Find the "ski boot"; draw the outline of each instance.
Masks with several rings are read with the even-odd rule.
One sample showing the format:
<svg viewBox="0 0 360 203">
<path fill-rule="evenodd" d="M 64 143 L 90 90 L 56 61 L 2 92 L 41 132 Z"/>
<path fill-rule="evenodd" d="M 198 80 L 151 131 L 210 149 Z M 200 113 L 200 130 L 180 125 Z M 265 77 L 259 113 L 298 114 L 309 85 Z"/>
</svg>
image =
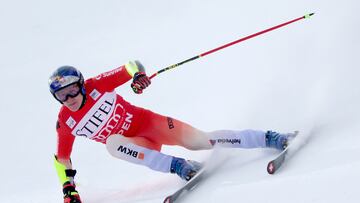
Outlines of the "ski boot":
<svg viewBox="0 0 360 203">
<path fill-rule="evenodd" d="M 171 164 L 170 172 L 172 173 L 176 173 L 179 177 L 187 181 L 188 181 L 197 174 L 198 171 L 202 168 L 202 164 L 198 162 L 190 160 L 186 160 L 181 158 L 173 157 Z"/>
<path fill-rule="evenodd" d="M 265 135 L 266 143 L 266 147 L 274 148 L 279 150 L 283 150 L 288 146 L 289 140 L 294 137 L 295 137 L 297 132 L 292 133 L 282 134 L 272 131 L 267 131 Z"/>
</svg>

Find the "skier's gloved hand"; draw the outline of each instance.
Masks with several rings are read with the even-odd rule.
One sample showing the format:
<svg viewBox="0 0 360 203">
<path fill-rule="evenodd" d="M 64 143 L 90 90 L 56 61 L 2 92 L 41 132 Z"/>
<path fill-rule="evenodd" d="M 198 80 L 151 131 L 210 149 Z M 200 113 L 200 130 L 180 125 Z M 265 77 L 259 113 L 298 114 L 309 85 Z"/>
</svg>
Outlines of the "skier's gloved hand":
<svg viewBox="0 0 360 203">
<path fill-rule="evenodd" d="M 133 78 L 133 82 L 131 83 L 131 87 L 136 94 L 141 94 L 145 88 L 149 86 L 151 84 L 151 80 L 150 79 L 146 74 L 145 72 L 136 72 Z"/>
<path fill-rule="evenodd" d="M 81 203 L 81 201 L 80 197 L 78 193 L 75 189 L 76 186 L 73 184 L 69 182 L 65 182 L 67 183 L 64 183 L 63 187 L 64 199 L 64 203 Z"/>
</svg>

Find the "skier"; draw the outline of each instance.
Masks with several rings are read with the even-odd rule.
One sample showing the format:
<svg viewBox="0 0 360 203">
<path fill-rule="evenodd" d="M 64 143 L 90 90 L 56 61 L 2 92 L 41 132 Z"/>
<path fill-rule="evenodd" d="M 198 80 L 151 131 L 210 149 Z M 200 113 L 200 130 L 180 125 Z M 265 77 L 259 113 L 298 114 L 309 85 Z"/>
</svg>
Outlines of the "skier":
<svg viewBox="0 0 360 203">
<path fill-rule="evenodd" d="M 49 80 L 50 92 L 62 105 L 59 113 L 56 127 L 58 139 L 57 150 L 54 159 L 54 164 L 63 189 L 64 197 L 64 203 L 81 203 L 80 197 L 76 189 L 74 179 L 76 172 L 72 167 L 70 157 L 75 137 L 85 137 L 106 144 L 107 149 L 112 156 L 137 164 L 143 165 L 157 171 L 176 174 L 186 181 L 190 180 L 201 168 L 201 163 L 160 153 L 162 145 L 177 145 L 192 150 L 212 149 L 215 145 L 223 147 L 242 148 L 250 148 L 269 147 L 282 150 L 286 147 L 288 139 L 291 133 L 283 134 L 271 131 L 244 130 L 242 131 L 222 130 L 211 132 L 203 132 L 182 121 L 155 113 L 149 110 L 132 105 L 115 92 L 114 89 L 132 79 L 131 87 L 135 93 L 141 94 L 151 83 L 142 64 L 138 61 L 131 61 L 115 69 L 84 81 L 83 76 L 80 71 L 71 66 L 63 66 L 55 70 Z"/>
</svg>

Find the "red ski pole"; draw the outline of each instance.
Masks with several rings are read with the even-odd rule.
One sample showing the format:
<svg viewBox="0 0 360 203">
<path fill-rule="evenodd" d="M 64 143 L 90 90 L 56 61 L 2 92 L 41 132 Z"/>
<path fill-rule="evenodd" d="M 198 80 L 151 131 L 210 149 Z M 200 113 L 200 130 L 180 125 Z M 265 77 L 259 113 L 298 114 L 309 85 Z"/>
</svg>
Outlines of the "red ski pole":
<svg viewBox="0 0 360 203">
<path fill-rule="evenodd" d="M 165 68 L 158 71 L 152 75 L 151 74 L 150 79 L 154 78 L 156 76 L 161 73 L 177 67 L 186 63 L 197 59 L 218 51 L 241 42 L 255 37 L 260 35 L 271 31 L 287 25 L 295 22 L 300 20 L 310 18 L 315 13 L 311 13 L 309 14 L 308 14 L 298 18 L 292 20 L 278 25 L 267 29 L 250 35 L 237 40 L 226 44 L 198 55 L 183 61 L 169 66 Z"/>
</svg>

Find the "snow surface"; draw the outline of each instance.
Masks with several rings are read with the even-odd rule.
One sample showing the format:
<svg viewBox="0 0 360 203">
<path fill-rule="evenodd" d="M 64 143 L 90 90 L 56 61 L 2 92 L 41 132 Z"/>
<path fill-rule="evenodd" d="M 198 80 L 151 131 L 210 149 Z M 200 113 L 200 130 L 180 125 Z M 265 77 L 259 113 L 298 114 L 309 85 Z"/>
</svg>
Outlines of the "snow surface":
<svg viewBox="0 0 360 203">
<path fill-rule="evenodd" d="M 278 153 L 268 149 L 238 150 L 225 150 L 229 155 L 228 161 L 184 200 L 190 202 L 359 202 L 360 162 L 359 126 L 360 116 L 360 60 L 360 29 L 359 2 L 354 0 L 311 0 L 289 1 L 283 0 L 261 1 L 218 0 L 196 1 L 139 0 L 77 1 L 14 0 L 1 2 L 0 13 L 1 32 L 0 41 L 1 98 L 0 103 L 1 145 L 0 202 L 23 203 L 62 202 L 62 193 L 53 165 L 52 156 L 56 147 L 55 123 L 59 106 L 48 91 L 47 78 L 56 67 L 67 64 L 79 67 L 87 78 L 119 66 L 132 59 L 140 59 L 146 66 L 149 74 L 162 68 L 242 37 L 312 12 L 317 12 L 311 20 L 304 20 L 221 51 L 162 74 L 155 78 L 151 87 L 142 95 L 133 94 L 128 84 L 118 88 L 118 92 L 132 103 L 185 121 L 203 130 L 232 129 L 272 129 L 284 132 L 296 130 L 302 131 L 307 143 L 286 164 L 275 176 L 266 174 L 266 164 Z M 107 154 L 105 146 L 85 139 L 77 139 L 72 156 L 74 166 L 78 171 L 77 179 L 78 189 L 85 203 L 161 202 L 165 196 L 185 183 L 173 175 L 160 173 L 113 158 Z M 193 152 L 177 147 L 166 147 L 163 152 L 203 161 L 209 152 Z"/>
</svg>

